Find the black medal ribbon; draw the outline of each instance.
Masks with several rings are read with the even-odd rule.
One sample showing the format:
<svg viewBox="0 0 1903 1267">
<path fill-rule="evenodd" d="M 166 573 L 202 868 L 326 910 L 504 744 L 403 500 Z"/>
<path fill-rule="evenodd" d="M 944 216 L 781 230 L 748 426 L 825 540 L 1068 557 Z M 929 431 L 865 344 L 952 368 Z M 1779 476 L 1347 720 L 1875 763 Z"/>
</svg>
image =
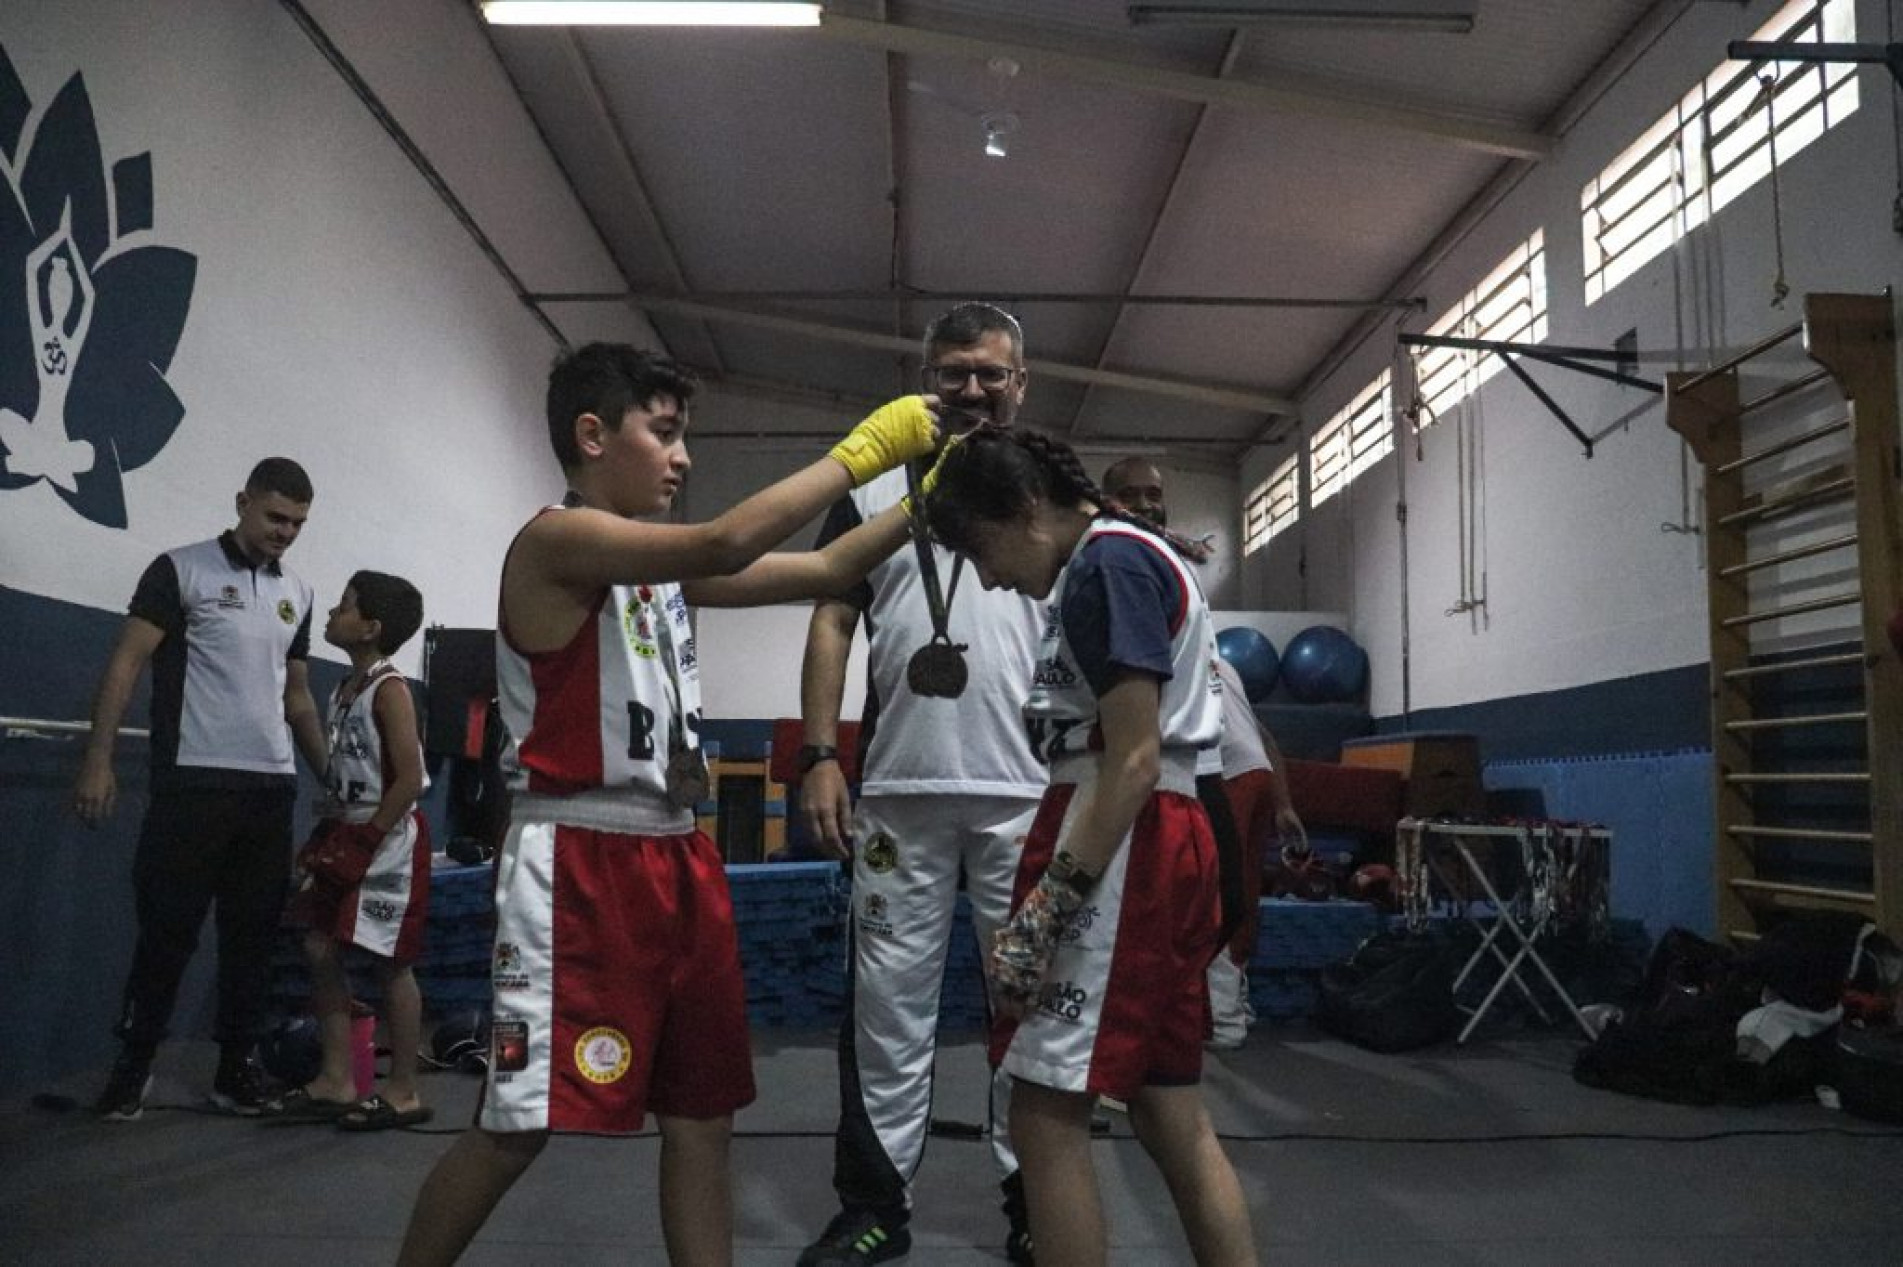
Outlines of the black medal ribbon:
<svg viewBox="0 0 1903 1267">
<path fill-rule="evenodd" d="M 669 759 L 664 772 L 665 791 L 668 802 L 676 808 L 691 810 L 711 795 L 711 777 L 703 751 L 698 747 L 686 747 L 683 740 L 680 746 L 671 741 Z"/>
<path fill-rule="evenodd" d="M 968 683 L 969 673 L 963 657 L 967 645 L 952 643 L 948 632 L 949 598 L 941 589 L 933 550 L 926 524 L 917 465 L 907 464 L 906 473 L 911 506 L 912 536 L 934 632 L 929 642 L 914 653 L 907 665 L 907 684 L 918 696 L 953 699 L 962 695 Z M 960 557 L 955 563 L 950 594 L 954 595 L 964 561 Z"/>
<path fill-rule="evenodd" d="M 680 670 L 671 627 L 672 614 L 664 600 L 655 603 L 654 615 L 658 640 L 662 646 L 668 675 L 675 688 L 668 728 L 668 758 L 663 772 L 664 794 L 669 804 L 678 809 L 692 810 L 710 796 L 712 784 L 708 765 L 701 747 L 689 744 L 686 731 L 683 676 Z"/>
</svg>

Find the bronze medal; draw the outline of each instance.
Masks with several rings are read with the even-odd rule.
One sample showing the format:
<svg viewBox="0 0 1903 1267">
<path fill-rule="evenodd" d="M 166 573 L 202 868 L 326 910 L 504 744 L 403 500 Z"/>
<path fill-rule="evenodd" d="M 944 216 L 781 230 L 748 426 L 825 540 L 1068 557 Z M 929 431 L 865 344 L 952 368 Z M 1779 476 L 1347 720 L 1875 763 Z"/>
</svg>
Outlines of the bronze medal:
<svg viewBox="0 0 1903 1267">
<path fill-rule="evenodd" d="M 954 699 L 962 695 L 968 683 L 968 670 L 963 658 L 964 646 L 935 638 L 914 653 L 908 662 L 907 679 L 910 689 L 919 696 Z"/>
<path fill-rule="evenodd" d="M 691 809 L 710 797 L 711 779 L 703 752 L 698 747 L 678 749 L 670 756 L 664 775 L 667 800 L 676 808 Z"/>
</svg>

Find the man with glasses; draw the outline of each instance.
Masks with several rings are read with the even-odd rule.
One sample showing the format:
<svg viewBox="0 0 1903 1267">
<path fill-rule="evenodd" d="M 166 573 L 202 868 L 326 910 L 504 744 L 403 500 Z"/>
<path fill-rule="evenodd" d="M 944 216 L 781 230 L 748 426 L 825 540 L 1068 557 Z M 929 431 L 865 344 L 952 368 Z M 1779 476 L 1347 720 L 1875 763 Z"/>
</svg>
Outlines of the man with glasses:
<svg viewBox="0 0 1903 1267">
<path fill-rule="evenodd" d="M 814 607 L 802 672 L 801 811 L 820 848 L 853 860 L 853 984 L 839 1045 L 840 1119 L 836 1135 L 834 1183 L 842 1209 L 798 1261 L 802 1264 L 885 1262 L 910 1250 L 911 1187 L 929 1128 L 939 996 L 961 875 L 981 946 L 1008 916 L 1019 854 L 1047 778 L 1030 749 L 1021 714 L 1043 625 L 1042 605 L 1009 591 L 985 591 L 951 553 L 928 545 L 902 550 L 877 567 L 855 591 Z M 925 332 L 922 389 L 943 401 L 942 428 L 950 436 L 980 422 L 1011 426 L 1026 390 L 1022 332 L 1015 318 L 990 304 L 963 304 L 938 317 Z M 837 731 L 849 652 L 862 613 L 869 640 L 869 689 L 860 732 L 861 795 L 855 816 L 837 754 Z M 1021 1183 L 1005 1132 L 1009 1079 L 993 1076 L 990 1137 L 1010 1223 L 1006 1252 L 1016 1264 L 1033 1261 Z M 860 487 L 836 505 L 821 534 L 820 545 L 899 501 L 907 492 L 907 474 L 898 470 Z M 937 633 L 961 648 L 967 681 L 961 693 L 918 693 L 907 672 L 921 648 L 945 649 Z"/>
</svg>

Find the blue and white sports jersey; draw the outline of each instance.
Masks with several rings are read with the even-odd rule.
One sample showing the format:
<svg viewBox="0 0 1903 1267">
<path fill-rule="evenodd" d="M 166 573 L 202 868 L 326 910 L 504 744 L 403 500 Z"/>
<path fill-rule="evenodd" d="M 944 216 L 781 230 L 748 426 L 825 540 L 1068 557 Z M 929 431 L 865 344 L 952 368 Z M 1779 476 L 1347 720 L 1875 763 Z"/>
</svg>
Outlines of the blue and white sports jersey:
<svg viewBox="0 0 1903 1267">
<path fill-rule="evenodd" d="M 1207 605 L 1193 572 L 1160 537 L 1123 521 L 1099 519 L 1087 529 L 1054 587 L 1030 696 L 1024 710 L 1034 748 L 1047 763 L 1103 747 L 1098 725 L 1098 700 L 1125 671 L 1148 673 L 1160 682 L 1159 726 L 1163 748 L 1188 752 L 1216 745 L 1222 735 L 1222 699 L 1214 668 L 1216 647 Z"/>
</svg>

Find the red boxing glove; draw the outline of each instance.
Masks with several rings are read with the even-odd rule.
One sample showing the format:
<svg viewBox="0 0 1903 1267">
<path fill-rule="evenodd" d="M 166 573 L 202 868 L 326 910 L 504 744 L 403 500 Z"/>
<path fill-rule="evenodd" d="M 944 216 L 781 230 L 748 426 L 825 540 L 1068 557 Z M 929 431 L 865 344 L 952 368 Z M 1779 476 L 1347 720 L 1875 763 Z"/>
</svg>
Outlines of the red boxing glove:
<svg viewBox="0 0 1903 1267">
<path fill-rule="evenodd" d="M 318 884 L 326 888 L 352 889 L 361 882 L 386 834 L 371 822 L 352 823 L 331 819 L 320 822 L 298 854 L 298 865 Z"/>
</svg>

